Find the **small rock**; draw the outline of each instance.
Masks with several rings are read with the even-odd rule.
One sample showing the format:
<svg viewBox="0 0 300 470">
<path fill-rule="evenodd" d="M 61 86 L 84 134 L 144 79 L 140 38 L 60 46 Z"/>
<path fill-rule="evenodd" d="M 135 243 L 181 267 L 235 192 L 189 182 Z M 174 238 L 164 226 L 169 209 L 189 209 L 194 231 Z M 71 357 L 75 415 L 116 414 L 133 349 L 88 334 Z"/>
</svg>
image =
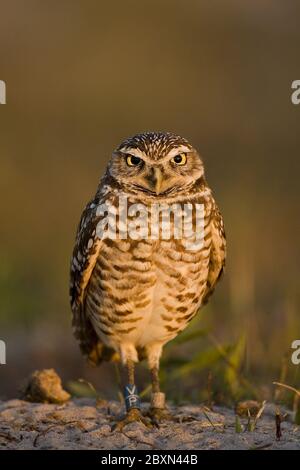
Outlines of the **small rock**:
<svg viewBox="0 0 300 470">
<path fill-rule="evenodd" d="M 102 435 L 106 435 L 107 436 L 111 434 L 111 426 L 107 425 L 102 425 L 99 429 L 99 431 Z"/>
<path fill-rule="evenodd" d="M 57 373 L 52 369 L 44 369 L 46 370 L 36 371 L 32 373 L 22 391 L 21 390 L 22 398 L 30 402 L 47 403 L 53 403 L 60 404 L 65 402 L 70 399 L 70 394 L 65 391 L 62 387 L 61 380 Z"/>
<path fill-rule="evenodd" d="M 249 410 L 251 416 L 254 417 L 256 416 L 262 405 L 258 402 L 253 400 L 245 400 L 247 401 L 239 402 L 236 406 L 236 410 L 235 408 L 236 413 L 240 416 L 248 416 L 248 412 Z"/>
</svg>

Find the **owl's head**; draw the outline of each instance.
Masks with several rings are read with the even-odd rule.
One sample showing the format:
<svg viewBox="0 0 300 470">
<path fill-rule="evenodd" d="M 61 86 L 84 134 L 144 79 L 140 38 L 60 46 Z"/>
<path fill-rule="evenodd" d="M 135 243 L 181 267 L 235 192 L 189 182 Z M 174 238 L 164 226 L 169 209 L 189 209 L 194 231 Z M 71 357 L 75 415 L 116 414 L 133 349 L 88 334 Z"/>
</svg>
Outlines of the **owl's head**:
<svg viewBox="0 0 300 470">
<path fill-rule="evenodd" d="M 136 191 L 140 191 L 155 196 L 161 196 L 180 191 L 184 191 L 188 187 L 192 186 L 196 181 L 203 177 L 204 171 L 203 164 L 199 155 L 186 139 L 170 133 L 154 132 L 149 132 L 136 135 L 122 142 L 113 155 L 108 168 L 110 175 L 121 184 L 131 187 Z"/>
</svg>

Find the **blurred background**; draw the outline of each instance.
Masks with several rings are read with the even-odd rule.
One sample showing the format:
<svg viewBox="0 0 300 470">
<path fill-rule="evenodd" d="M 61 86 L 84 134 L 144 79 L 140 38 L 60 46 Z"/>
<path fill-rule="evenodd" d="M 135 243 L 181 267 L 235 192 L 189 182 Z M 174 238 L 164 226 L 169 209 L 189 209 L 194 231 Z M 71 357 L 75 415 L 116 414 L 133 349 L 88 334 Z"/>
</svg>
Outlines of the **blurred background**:
<svg viewBox="0 0 300 470">
<path fill-rule="evenodd" d="M 100 177 L 114 148 L 126 137 L 145 130 L 159 130 L 175 132 L 188 138 L 204 157 L 207 178 L 224 216 L 228 241 L 228 260 L 226 273 L 211 300 L 182 337 L 167 347 L 162 370 L 163 386 L 174 400 L 225 400 L 244 396 L 269 396 L 272 392 L 272 381 L 278 379 L 299 387 L 300 367 L 291 365 L 291 341 L 300 338 L 299 237 L 300 108 L 291 104 L 291 82 L 300 77 L 299 46 L 299 2 L 274 0 L 184 0 L 130 0 L 110 3 L 91 0 L 37 1 L 0 0 L 0 78 L 7 84 L 7 104 L 0 107 L 0 338 L 7 344 L 7 365 L 0 366 L 0 394 L 1 398 L 16 396 L 23 379 L 35 369 L 54 367 L 71 389 L 78 377 L 91 382 L 103 398 L 116 398 L 118 393 L 118 369 L 109 363 L 95 370 L 86 364 L 72 335 L 68 290 L 69 265 L 77 224 L 85 203 L 94 195 Z M 142 364 L 137 381 L 146 394 L 150 376 Z"/>
</svg>

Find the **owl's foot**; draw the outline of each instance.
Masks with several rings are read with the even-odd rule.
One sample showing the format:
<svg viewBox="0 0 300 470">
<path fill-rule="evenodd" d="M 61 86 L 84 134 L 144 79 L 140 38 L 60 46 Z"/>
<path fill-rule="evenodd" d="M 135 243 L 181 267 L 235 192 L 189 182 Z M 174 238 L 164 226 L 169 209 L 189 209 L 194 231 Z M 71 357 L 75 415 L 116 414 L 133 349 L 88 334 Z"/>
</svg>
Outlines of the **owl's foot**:
<svg viewBox="0 0 300 470">
<path fill-rule="evenodd" d="M 135 408 L 131 408 L 127 413 L 125 417 L 116 423 L 113 429 L 113 430 L 118 432 L 122 432 L 124 427 L 128 424 L 135 422 L 141 423 L 142 424 L 147 427 L 152 427 L 151 422 L 147 418 L 143 416 L 140 410 Z"/>
<path fill-rule="evenodd" d="M 150 408 L 147 414 L 150 418 L 152 423 L 158 427 L 161 422 L 168 421 L 174 421 L 176 420 L 174 416 L 167 410 L 165 402 L 165 394 L 161 392 L 153 392 L 151 396 L 151 403 Z"/>
<path fill-rule="evenodd" d="M 152 424 L 156 426 L 164 422 L 170 421 L 175 422 L 176 420 L 175 416 L 174 416 L 165 408 L 155 408 L 151 407 L 147 413 L 147 415 L 151 420 Z"/>
</svg>

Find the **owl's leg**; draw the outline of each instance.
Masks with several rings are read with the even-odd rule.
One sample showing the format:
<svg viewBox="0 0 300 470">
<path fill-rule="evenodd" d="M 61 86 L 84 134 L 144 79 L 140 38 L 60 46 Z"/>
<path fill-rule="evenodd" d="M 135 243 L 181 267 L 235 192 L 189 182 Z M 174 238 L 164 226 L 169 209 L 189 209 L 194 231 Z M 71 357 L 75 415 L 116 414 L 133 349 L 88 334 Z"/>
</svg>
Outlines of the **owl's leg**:
<svg viewBox="0 0 300 470">
<path fill-rule="evenodd" d="M 157 425 L 163 421 L 174 421 L 175 419 L 171 413 L 170 413 L 166 407 L 165 400 L 165 394 L 160 391 L 159 374 L 159 368 L 154 366 L 151 370 L 152 384 L 152 388 L 151 401 L 150 408 L 148 412 L 148 416 L 150 417 L 153 424 Z"/>
<path fill-rule="evenodd" d="M 160 390 L 159 371 L 159 360 L 161 355 L 162 349 L 162 345 L 153 345 L 147 348 L 148 360 L 149 367 L 151 371 L 152 386 L 151 403 L 148 415 L 151 419 L 154 424 L 159 424 L 159 422 L 166 420 L 174 420 L 173 416 L 169 412 L 166 407 L 165 400 L 165 394 Z"/>
<path fill-rule="evenodd" d="M 134 378 L 134 373 L 135 365 L 133 360 L 127 360 L 126 365 L 128 382 L 124 390 L 124 394 L 126 409 L 126 416 L 122 419 L 115 425 L 114 430 L 118 431 L 122 431 L 125 426 L 130 423 L 135 422 L 139 422 L 143 424 L 148 427 L 152 425 L 151 424 L 148 419 L 143 416 L 140 410 L 140 402 Z"/>
</svg>

